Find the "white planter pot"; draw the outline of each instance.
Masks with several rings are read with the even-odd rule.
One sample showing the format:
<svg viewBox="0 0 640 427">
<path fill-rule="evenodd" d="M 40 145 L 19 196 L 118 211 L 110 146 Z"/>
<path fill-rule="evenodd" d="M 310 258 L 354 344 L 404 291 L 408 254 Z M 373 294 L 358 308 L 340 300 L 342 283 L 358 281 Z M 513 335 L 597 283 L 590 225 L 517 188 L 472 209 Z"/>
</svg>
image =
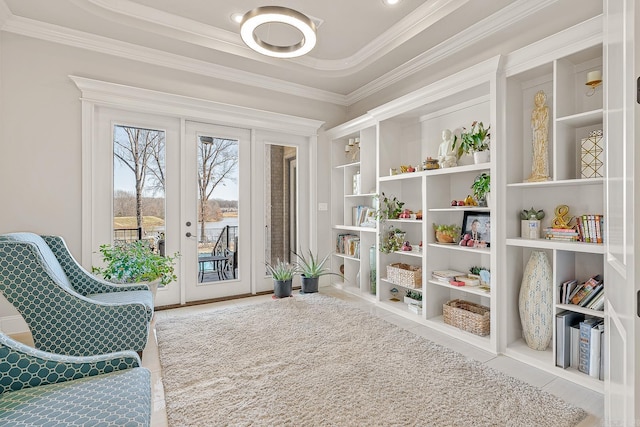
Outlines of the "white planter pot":
<svg viewBox="0 0 640 427">
<path fill-rule="evenodd" d="M 473 153 L 474 163 L 477 164 L 488 163 L 490 160 L 490 153 L 489 149 L 484 151 L 476 152 Z"/>
<path fill-rule="evenodd" d="M 407 297 L 406 295 L 404 298 L 404 303 L 417 306 L 422 307 L 422 301 Z"/>
<path fill-rule="evenodd" d="M 541 221 L 539 220 L 521 220 L 521 237 L 527 239 L 539 239 L 540 235 Z"/>
</svg>

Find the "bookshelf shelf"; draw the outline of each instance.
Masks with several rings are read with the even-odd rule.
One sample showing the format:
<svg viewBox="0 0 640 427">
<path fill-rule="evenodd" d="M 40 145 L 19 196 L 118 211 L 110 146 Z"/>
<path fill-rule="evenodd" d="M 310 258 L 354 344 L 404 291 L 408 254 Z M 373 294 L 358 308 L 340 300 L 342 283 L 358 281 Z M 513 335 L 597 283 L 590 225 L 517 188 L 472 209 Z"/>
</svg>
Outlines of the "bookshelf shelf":
<svg viewBox="0 0 640 427">
<path fill-rule="evenodd" d="M 333 228 L 335 230 L 351 231 L 360 232 L 367 232 L 374 233 L 376 232 L 376 228 L 372 227 L 360 227 L 344 225 L 334 225 Z"/>
<path fill-rule="evenodd" d="M 605 314 L 604 311 L 598 311 L 583 307 L 573 304 L 556 304 L 556 308 L 580 313 L 590 316 L 596 317 L 603 318 Z"/>
<path fill-rule="evenodd" d="M 480 287 L 464 286 L 459 287 L 451 285 L 451 284 L 435 280 L 428 280 L 428 283 L 434 285 L 458 291 L 464 292 L 469 294 L 478 295 L 482 297 L 490 298 L 491 296 L 490 292 L 485 291 L 478 288 Z"/>
<path fill-rule="evenodd" d="M 355 168 L 361 167 L 360 166 L 360 162 L 358 161 L 359 162 L 355 162 L 344 164 L 342 164 L 334 166 L 335 169 Z"/>
<path fill-rule="evenodd" d="M 515 188 L 521 189 L 534 188 L 566 187 L 581 186 L 600 186 L 604 185 L 604 178 L 579 178 L 575 179 L 554 180 L 539 182 L 518 182 L 507 184 L 508 189 Z"/>
<path fill-rule="evenodd" d="M 491 250 L 488 248 L 472 248 L 456 245 L 458 244 L 447 244 L 433 243 L 429 243 L 427 246 L 452 251 L 456 251 L 469 252 L 481 254 L 490 254 Z"/>
<path fill-rule="evenodd" d="M 507 246 L 523 247 L 525 248 L 559 250 L 585 253 L 600 254 L 605 254 L 605 246 L 601 244 L 578 242 L 570 242 L 542 239 L 508 238 L 506 241 Z"/>
<path fill-rule="evenodd" d="M 414 251 L 394 251 L 395 254 L 398 254 L 404 256 L 408 256 L 413 257 L 422 258 L 423 254 L 423 253 L 416 250 L 412 250 Z"/>
</svg>

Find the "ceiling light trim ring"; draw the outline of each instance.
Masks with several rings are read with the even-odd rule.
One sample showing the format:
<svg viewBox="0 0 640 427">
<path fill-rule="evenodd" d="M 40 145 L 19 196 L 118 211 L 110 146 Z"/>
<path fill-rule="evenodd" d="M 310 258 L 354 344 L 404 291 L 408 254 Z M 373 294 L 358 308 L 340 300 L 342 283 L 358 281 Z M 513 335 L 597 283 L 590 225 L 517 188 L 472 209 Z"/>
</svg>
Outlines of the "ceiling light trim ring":
<svg viewBox="0 0 640 427">
<path fill-rule="evenodd" d="M 240 25 L 240 33 L 241 37 L 247 46 L 260 53 L 269 56 L 280 58 L 292 58 L 304 55 L 313 49 L 317 41 L 315 23 L 307 16 L 295 10 L 289 8 L 276 6 L 266 6 L 253 9 L 245 14 Z M 283 46 L 273 45 L 261 39 L 255 34 L 255 30 L 261 25 L 268 23 L 281 23 L 290 25 L 297 29 L 302 35 L 301 41 L 293 45 Z"/>
</svg>

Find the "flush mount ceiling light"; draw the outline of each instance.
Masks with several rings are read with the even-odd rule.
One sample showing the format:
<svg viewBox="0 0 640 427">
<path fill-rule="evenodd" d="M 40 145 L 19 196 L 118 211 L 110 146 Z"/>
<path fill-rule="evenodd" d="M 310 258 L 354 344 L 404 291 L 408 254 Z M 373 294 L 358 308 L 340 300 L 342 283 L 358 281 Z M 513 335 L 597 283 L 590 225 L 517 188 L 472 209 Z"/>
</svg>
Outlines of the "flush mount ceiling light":
<svg viewBox="0 0 640 427">
<path fill-rule="evenodd" d="M 316 25 L 309 17 L 295 10 L 289 8 L 276 6 L 266 6 L 254 9 L 248 12 L 244 15 L 240 24 L 240 33 L 243 40 L 246 45 L 257 52 L 268 56 L 280 58 L 291 58 L 301 56 L 312 50 L 316 43 Z M 280 24 L 285 24 L 293 27 L 301 33 L 301 39 L 297 43 L 286 45 L 271 44 L 259 37 L 256 33 L 256 29 L 262 25 L 271 23 Z"/>
</svg>

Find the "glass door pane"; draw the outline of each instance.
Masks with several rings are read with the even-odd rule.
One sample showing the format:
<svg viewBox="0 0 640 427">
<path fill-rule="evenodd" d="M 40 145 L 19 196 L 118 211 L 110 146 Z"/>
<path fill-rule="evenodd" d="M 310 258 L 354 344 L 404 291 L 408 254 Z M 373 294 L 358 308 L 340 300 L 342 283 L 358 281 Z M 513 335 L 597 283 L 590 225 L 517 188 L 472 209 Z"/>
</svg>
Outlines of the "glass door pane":
<svg viewBox="0 0 640 427">
<path fill-rule="evenodd" d="M 165 131 L 120 125 L 114 125 L 113 133 L 113 242 L 116 246 L 143 240 L 156 252 L 164 256 L 165 250 L 165 217 L 165 178 L 166 174 L 165 161 Z"/>
<path fill-rule="evenodd" d="M 198 278 L 199 282 L 209 282 L 236 279 L 239 260 L 236 256 L 238 241 L 238 181 L 239 141 L 206 135 L 200 135 L 197 140 L 198 184 Z"/>
</svg>

